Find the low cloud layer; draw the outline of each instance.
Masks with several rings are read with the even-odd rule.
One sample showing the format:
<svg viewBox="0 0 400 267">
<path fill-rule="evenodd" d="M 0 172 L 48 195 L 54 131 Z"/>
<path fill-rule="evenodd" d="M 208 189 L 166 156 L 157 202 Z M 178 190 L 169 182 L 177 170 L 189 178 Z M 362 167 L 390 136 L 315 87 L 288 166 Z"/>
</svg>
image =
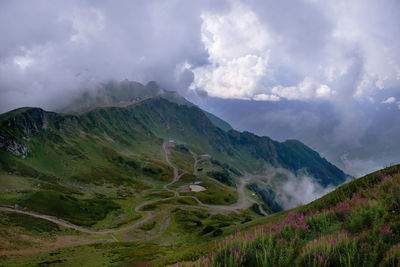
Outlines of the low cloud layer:
<svg viewBox="0 0 400 267">
<path fill-rule="evenodd" d="M 313 178 L 306 175 L 300 175 L 300 176 L 289 178 L 289 180 L 282 184 L 280 188 L 279 193 L 276 198 L 276 200 L 285 210 L 289 209 L 305 204 L 309 203 L 315 200 L 332 191 L 335 187 L 332 186 L 324 188 L 313 179 Z"/>
<path fill-rule="evenodd" d="M 329 185 L 326 187 L 321 186 L 316 180 L 304 171 L 300 171 L 296 174 L 286 169 L 281 168 L 277 168 L 270 166 L 266 166 L 265 177 L 259 179 L 257 183 L 259 187 L 267 192 L 271 189 L 274 191 L 272 200 L 278 204 L 282 208 L 286 210 L 312 202 L 314 200 L 319 198 L 335 189 L 335 186 Z M 273 205 L 270 202 L 266 204 Z"/>
<path fill-rule="evenodd" d="M 200 37 L 200 29 L 202 24 L 201 15 L 204 11 L 211 12 L 222 12 L 230 6 L 221 1 L 204 1 L 197 3 L 185 1 L 120 1 L 116 2 L 100 1 L 70 1 L 66 2 L 56 1 L 41 0 L 34 1 L 0 2 L 0 42 L 0 112 L 23 106 L 38 106 L 53 109 L 66 102 L 83 91 L 95 87 L 98 83 L 108 80 L 122 80 L 127 79 L 145 83 L 153 79 L 167 89 L 185 92 L 193 80 L 193 74 L 186 66 L 196 67 L 208 63 L 208 54 Z"/>
<path fill-rule="evenodd" d="M 242 131 L 249 130 L 259 135 L 265 135 L 279 141 L 284 141 L 288 139 L 298 139 L 318 152 L 324 157 L 353 176 L 360 176 L 392 164 L 400 163 L 400 119 L 398 107 L 392 104 L 377 104 L 368 102 L 360 103 L 356 102 L 350 103 L 346 106 L 341 106 L 328 101 L 312 102 L 282 100 L 265 102 L 261 101 L 231 100 L 225 100 L 217 98 L 209 98 L 207 103 L 201 104 L 203 108 L 221 117 L 231 123 L 234 128 Z M 393 90 L 388 93 L 395 94 Z"/>
</svg>

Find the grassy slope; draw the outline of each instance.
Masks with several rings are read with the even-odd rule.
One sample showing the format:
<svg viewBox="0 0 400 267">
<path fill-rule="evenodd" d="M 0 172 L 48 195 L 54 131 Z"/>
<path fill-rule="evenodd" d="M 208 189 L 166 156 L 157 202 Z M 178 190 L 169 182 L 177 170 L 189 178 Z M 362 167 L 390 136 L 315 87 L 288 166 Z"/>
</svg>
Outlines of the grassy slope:
<svg viewBox="0 0 400 267">
<path fill-rule="evenodd" d="M 191 107 L 196 106 L 175 92 L 161 89 L 155 82 L 150 82 L 146 85 L 126 80 L 125 81 L 119 82 L 112 81 L 102 84 L 95 92 L 89 93 L 85 93 L 78 99 L 68 106 L 58 111 L 61 112 L 76 112 L 81 113 L 89 111 L 95 107 L 126 106 L 138 101 L 138 98 L 142 100 L 154 97 L 161 97 L 177 104 Z M 232 128 L 229 124 L 211 113 L 205 112 L 205 114 L 215 126 L 225 131 L 231 130 Z"/>
<path fill-rule="evenodd" d="M 24 143 L 22 134 L 25 130 L 38 137 L 29 142 L 30 150 L 36 158 L 44 157 L 48 161 L 47 155 L 52 152 L 67 154 L 71 157 L 81 158 L 85 164 L 95 158 L 102 146 L 111 145 L 120 149 L 127 148 L 138 153 L 146 153 L 150 158 L 160 159 L 160 149 L 161 139 L 173 138 L 192 145 L 199 152 L 207 152 L 220 161 L 229 163 L 237 168 L 249 171 L 261 170 L 265 162 L 274 165 L 279 165 L 294 171 L 305 169 L 324 185 L 329 183 L 339 184 L 345 180 L 345 174 L 321 157 L 314 151 L 297 141 L 277 142 L 265 137 L 259 137 L 248 132 L 240 133 L 233 130 L 226 132 L 214 126 L 204 113 L 198 108 L 177 105 L 161 98 L 152 98 L 124 108 L 99 108 L 79 116 L 63 115 L 45 112 L 39 109 L 18 110 L 2 115 L 0 128 L 7 141 L 11 135 L 19 142 Z M 52 171 L 66 169 L 55 162 L 51 162 L 54 167 Z M 35 166 L 40 166 L 40 162 L 35 162 Z M 86 154 L 94 158 L 89 158 Z M 90 149 L 87 144 L 91 145 Z"/>
<path fill-rule="evenodd" d="M 307 205 L 269 217 L 258 225 L 242 232 L 238 231 L 225 239 L 218 241 L 207 256 L 201 258 L 198 265 L 225 266 L 319 266 L 398 266 L 400 262 L 400 164 L 382 170 L 350 182 L 321 198 Z"/>
<path fill-rule="evenodd" d="M 80 115 L 66 115 L 48 112 L 34 108 L 24 108 L 0 115 L 0 141 L 6 143 L 11 140 L 26 145 L 29 150 L 27 157 L 23 159 L 0 149 L 0 204 L 25 206 L 32 210 L 62 218 L 81 225 L 99 229 L 122 226 L 131 223 L 141 217 L 132 210 L 137 204 L 152 198 L 166 198 L 162 186 L 171 180 L 172 170 L 165 162 L 161 147 L 163 139 L 173 138 L 189 145 L 191 150 L 197 153 L 210 153 L 213 158 L 213 166 L 204 166 L 208 172 L 214 170 L 229 172 L 233 177 L 236 172 L 227 170 L 259 170 L 265 162 L 281 164 L 287 160 L 284 153 L 279 157 L 278 148 L 284 145 L 264 137 L 258 137 L 249 133 L 225 132 L 215 127 L 199 108 L 175 105 L 163 99 L 150 99 L 124 108 L 99 108 Z M 39 257 L 9 257 L 5 262 L 12 265 L 15 259 L 15 264 L 61 261 L 67 265 L 84 258 L 88 264 L 112 263 L 117 265 L 134 263 L 175 254 L 177 250 L 182 251 L 188 246 L 232 232 L 241 225 L 260 216 L 249 210 L 244 211 L 240 214 L 220 215 L 204 215 L 189 198 L 157 204 L 156 209 L 170 212 L 171 223 L 160 238 L 151 242 L 117 242 L 113 244 L 84 245 L 76 249 L 60 249 L 54 254 L 44 254 Z M 237 197 L 233 191 L 219 189 L 220 184 L 206 184 L 211 190 L 198 195 L 203 201 L 218 204 L 233 203 Z M 189 170 L 192 160 L 188 153 L 171 149 L 171 159 L 176 165 Z M 116 236 L 121 240 L 129 240 L 129 236 L 147 238 L 144 232 L 159 228 L 161 224 L 150 222 L 139 232 L 128 233 L 128 237 Z M 321 164 L 318 168 L 326 168 L 326 162 L 314 153 L 309 155 L 314 159 L 297 165 L 303 168 L 315 160 Z M 207 249 L 206 245 L 191 252 L 194 257 Z M 15 231 L 6 228 L 7 220 L 2 231 L 7 235 Z M 329 172 L 329 179 L 337 178 L 335 172 Z M 206 177 L 201 175 L 196 179 L 207 183 Z M 170 209 L 177 205 L 184 205 L 188 208 Z M 156 251 L 150 254 L 149 249 Z"/>
<path fill-rule="evenodd" d="M 96 109 L 80 115 L 67 115 L 44 111 L 37 108 L 23 108 L 0 115 L 0 140 L 3 144 L 0 154 L 0 171 L 19 176 L 35 178 L 41 187 L 16 194 L 14 198 L 10 197 L 0 197 L 0 204 L 18 204 L 36 211 L 60 217 L 85 226 L 93 225 L 99 220 L 105 219 L 108 213 L 120 209 L 120 187 L 128 187 L 132 189 L 130 193 L 137 201 L 143 197 L 142 190 L 157 189 L 172 178 L 172 170 L 164 161 L 164 156 L 161 149 L 162 140 L 175 139 L 190 145 L 191 149 L 198 153 L 208 153 L 212 155 L 214 162 L 231 170 L 260 171 L 266 162 L 273 165 L 281 165 L 294 171 L 306 169 L 323 184 L 338 184 L 344 180 L 345 174 L 298 141 L 280 143 L 265 137 L 259 137 L 248 132 L 240 133 L 233 130 L 226 132 L 214 126 L 204 113 L 199 108 L 178 105 L 161 98 L 152 98 L 123 108 L 113 107 Z M 191 171 L 192 160 L 190 154 L 172 150 L 171 159 L 181 168 Z M 230 192 L 210 197 L 208 192 L 198 194 L 208 203 L 214 199 L 220 199 L 219 204 L 234 202 L 237 197 Z M 23 159 L 5 151 L 3 147 L 12 148 L 17 143 L 19 148 L 24 147 L 29 151 Z M 107 201 L 111 203 L 101 213 L 95 206 Z M 40 199 L 55 203 L 54 208 L 44 205 Z M 64 194 L 73 194 L 69 200 Z M 231 185 L 234 180 L 227 179 Z"/>
</svg>

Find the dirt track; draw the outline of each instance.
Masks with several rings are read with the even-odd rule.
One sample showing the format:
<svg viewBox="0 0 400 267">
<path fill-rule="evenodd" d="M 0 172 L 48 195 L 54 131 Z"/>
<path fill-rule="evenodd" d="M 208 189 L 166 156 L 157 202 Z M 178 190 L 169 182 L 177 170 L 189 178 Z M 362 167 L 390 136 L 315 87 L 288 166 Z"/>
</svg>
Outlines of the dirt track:
<svg viewBox="0 0 400 267">
<path fill-rule="evenodd" d="M 145 218 L 131 225 L 129 225 L 119 229 L 94 230 L 75 225 L 69 222 L 52 216 L 40 214 L 35 212 L 8 206 L 0 206 L 0 211 L 14 212 L 40 218 L 52 222 L 61 226 L 79 231 L 85 233 L 102 235 L 123 233 L 124 232 L 130 231 L 135 229 L 154 218 L 156 215 L 154 211 L 141 211 L 140 209 L 144 206 L 158 202 L 178 198 L 192 198 L 197 202 L 199 206 L 207 209 L 215 213 L 219 211 L 230 211 L 237 212 L 242 209 L 246 209 L 254 203 L 258 204 L 261 212 L 265 215 L 268 215 L 256 201 L 246 196 L 244 189 L 247 183 L 254 179 L 254 178 L 247 174 L 240 180 L 240 184 L 237 188 L 238 196 L 238 200 L 235 204 L 229 205 L 209 205 L 202 203 L 196 196 L 180 196 L 178 192 L 168 187 L 178 181 L 187 172 L 183 171 L 180 173 L 179 169 L 170 162 L 168 155 L 169 154 L 168 147 L 168 142 L 164 141 L 162 148 L 165 155 L 166 162 L 173 168 L 173 180 L 169 183 L 163 186 L 164 190 L 174 193 L 174 196 L 160 200 L 152 200 L 144 202 L 137 206 L 136 205 L 135 211 L 146 215 Z M 195 160 L 194 167 L 194 172 L 197 172 L 197 164 L 202 160 L 209 160 L 209 155 L 205 155 L 197 156 L 196 154 L 192 153 Z M 227 186 L 215 180 L 217 182 L 221 185 L 227 187 Z M 161 233 L 156 234 L 158 237 Z M 209 179 L 213 180 L 215 179 L 209 178 Z M 169 223 L 169 220 L 165 220 Z"/>
</svg>

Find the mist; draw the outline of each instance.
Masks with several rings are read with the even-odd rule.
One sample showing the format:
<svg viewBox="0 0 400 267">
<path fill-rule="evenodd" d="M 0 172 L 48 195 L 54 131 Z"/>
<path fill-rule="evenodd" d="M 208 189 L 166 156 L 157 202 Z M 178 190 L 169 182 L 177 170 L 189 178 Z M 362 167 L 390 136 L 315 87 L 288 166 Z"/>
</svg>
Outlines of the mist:
<svg viewBox="0 0 400 267">
<path fill-rule="evenodd" d="M 249 130 L 261 136 L 268 136 L 279 141 L 284 141 L 288 139 L 297 139 L 306 144 L 350 175 L 360 177 L 366 174 L 400 162 L 400 121 L 399 110 L 393 106 L 382 105 L 366 102 L 362 104 L 355 102 L 350 108 L 354 110 L 351 114 L 344 113 L 333 104 L 327 101 L 315 101 L 311 103 L 305 103 L 301 101 L 284 101 L 268 102 L 237 100 L 223 100 L 216 98 L 208 98 L 206 103 L 201 104 L 202 108 L 215 114 L 228 121 L 236 130 Z"/>
<path fill-rule="evenodd" d="M 68 103 L 73 98 L 105 81 L 112 80 L 120 81 L 126 79 L 143 83 L 155 80 L 164 87 L 184 94 L 193 80 L 190 72 L 186 70 L 185 65 L 197 66 L 208 63 L 208 54 L 201 41 L 199 32 L 201 25 L 200 15 L 205 9 L 209 12 L 222 12 L 225 8 L 222 0 L 217 5 L 211 1 L 203 1 L 198 4 L 185 1 L 171 1 L 167 3 L 160 1 L 121 1 L 117 4 L 105 1 L 80 1 L 58 2 L 40 0 L 34 3 L 30 1 L 12 2 L 1 2 L 0 7 L 0 34 L 8 37 L 0 39 L 0 111 L 4 112 L 22 106 L 38 106 L 49 109 L 55 109 Z"/>
<path fill-rule="evenodd" d="M 265 165 L 265 171 L 255 181 L 260 189 L 264 190 L 265 195 L 261 197 L 268 203 L 265 203 L 271 207 L 286 210 L 291 209 L 312 202 L 312 201 L 321 197 L 334 190 L 336 186 L 332 184 L 328 184 L 327 186 L 323 186 L 304 169 L 299 170 L 295 173 L 287 169 Z M 350 181 L 351 177 L 348 178 Z"/>
<path fill-rule="evenodd" d="M 336 188 L 333 186 L 323 187 L 311 177 L 306 175 L 302 175 L 298 176 L 294 176 L 290 178 L 280 186 L 278 195 L 276 197 L 276 202 L 278 203 L 286 210 L 302 205 L 307 204 L 321 197 L 334 190 Z"/>
</svg>

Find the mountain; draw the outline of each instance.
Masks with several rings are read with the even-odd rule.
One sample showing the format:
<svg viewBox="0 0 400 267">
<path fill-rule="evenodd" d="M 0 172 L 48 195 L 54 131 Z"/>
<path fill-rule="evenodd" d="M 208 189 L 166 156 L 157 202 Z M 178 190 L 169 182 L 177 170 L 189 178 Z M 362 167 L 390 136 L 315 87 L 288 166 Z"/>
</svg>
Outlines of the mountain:
<svg viewBox="0 0 400 267">
<path fill-rule="evenodd" d="M 49 112 L 38 108 L 21 108 L 0 115 L 0 234 L 0 241 L 6 237 L 7 243 L 0 242 L 0 254 L 5 256 L 0 262 L 8 265 L 35 264 L 40 265 L 59 260 L 67 265 L 83 256 L 88 265 L 110 264 L 114 262 L 129 264 L 173 253 L 178 249 L 223 235 L 243 224 L 256 220 L 284 208 L 277 197 L 289 181 L 306 176 L 323 187 L 342 183 L 348 178 L 345 174 L 302 143 L 292 140 L 281 143 L 266 137 L 260 137 L 251 133 L 225 129 L 217 126 L 215 121 L 225 124 L 219 117 L 213 122 L 201 109 L 171 92 L 164 92 L 164 96 L 146 97 L 122 104 L 121 99 L 127 99 L 123 89 L 119 95 L 98 100 L 111 106 L 81 104 L 82 110 L 68 113 Z M 65 247 L 80 245 L 79 255 Z M 94 99 L 90 97 L 81 103 L 90 103 Z M 52 254 L 55 247 L 59 247 L 59 254 Z M 27 253 L 33 256 L 20 257 L 21 253 Z M 40 258 L 35 258 L 36 253 L 41 253 Z"/>
<path fill-rule="evenodd" d="M 161 97 L 175 103 L 181 105 L 185 105 L 189 107 L 195 106 L 194 104 L 188 101 L 183 97 L 173 91 L 170 91 L 160 88 L 156 82 L 152 81 L 145 85 L 133 81 L 125 80 L 121 82 L 112 81 L 106 82 L 97 87 L 96 90 L 85 92 L 69 105 L 58 110 L 60 112 L 69 113 L 74 112 L 81 113 L 97 107 L 101 107 L 118 106 L 123 107 L 145 99 L 156 97 Z M 203 111 L 214 125 L 225 131 L 231 130 L 232 128 L 229 124 L 211 113 Z"/>
<path fill-rule="evenodd" d="M 198 261 L 207 266 L 400 266 L 400 165 L 395 165 L 370 174 L 341 186 L 334 191 L 307 205 L 298 207 L 292 210 L 268 217 L 249 229 L 240 229 L 223 239 L 217 241 L 208 248 L 208 255 L 205 251 Z M 190 252 L 181 258 L 182 263 L 186 259 L 193 260 Z M 171 264 L 177 259 L 171 259 Z"/>
<path fill-rule="evenodd" d="M 61 154 L 85 157 L 79 145 L 82 141 L 91 146 L 96 147 L 98 142 L 95 138 L 116 147 L 120 146 L 129 147 L 134 151 L 139 152 L 144 144 L 150 147 L 160 144 L 162 139 L 175 139 L 188 144 L 205 153 L 209 153 L 218 160 L 231 164 L 235 167 L 247 171 L 257 171 L 260 162 L 283 167 L 293 171 L 305 170 L 323 185 L 333 184 L 337 185 L 343 182 L 346 177 L 344 173 L 324 159 L 319 156 L 319 154 L 298 141 L 292 140 L 281 143 L 274 141 L 267 137 L 260 137 L 248 132 L 241 133 L 234 130 L 226 132 L 215 126 L 202 110 L 194 106 L 179 105 L 168 101 L 162 98 L 151 98 L 123 108 L 116 107 L 98 108 L 80 115 L 59 114 L 42 110 L 38 108 L 25 108 L 6 113 L 0 117 L 1 125 L 0 146 L 17 156 L 25 157 L 32 154 L 32 160 L 42 160 L 38 151 L 42 150 L 62 148 Z M 88 144 L 87 139 L 94 142 Z"/>
</svg>

